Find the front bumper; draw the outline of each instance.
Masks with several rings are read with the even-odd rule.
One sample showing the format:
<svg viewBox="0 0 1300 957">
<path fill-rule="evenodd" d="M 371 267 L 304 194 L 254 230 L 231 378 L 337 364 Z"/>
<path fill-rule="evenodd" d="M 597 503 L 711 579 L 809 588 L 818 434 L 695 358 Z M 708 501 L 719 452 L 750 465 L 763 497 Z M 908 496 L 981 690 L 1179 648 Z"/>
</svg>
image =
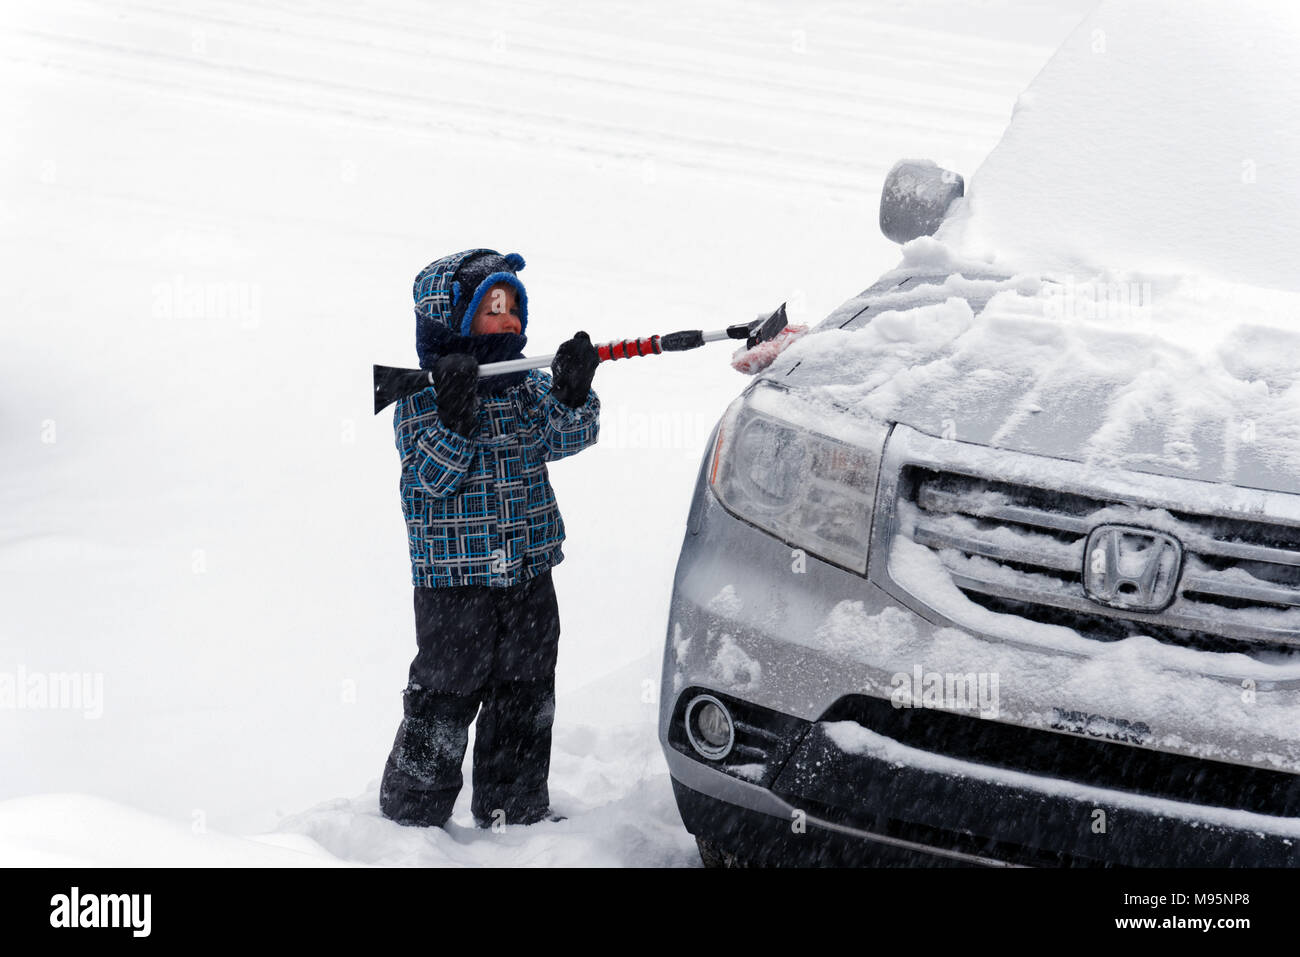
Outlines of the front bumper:
<svg viewBox="0 0 1300 957">
<path fill-rule="evenodd" d="M 742 858 L 762 863 L 817 865 L 890 864 L 913 866 L 1300 866 L 1300 840 L 1296 836 L 1296 819 L 1191 805 L 1036 776 L 913 749 L 846 719 L 803 722 L 732 699 L 723 699 L 743 716 L 744 740 L 750 744 L 742 774 L 694 755 L 673 726 L 667 751 L 677 805 L 688 830 Z M 756 729 L 765 729 L 766 758 L 755 761 Z M 703 689 L 687 689 L 683 700 Z"/>
</svg>

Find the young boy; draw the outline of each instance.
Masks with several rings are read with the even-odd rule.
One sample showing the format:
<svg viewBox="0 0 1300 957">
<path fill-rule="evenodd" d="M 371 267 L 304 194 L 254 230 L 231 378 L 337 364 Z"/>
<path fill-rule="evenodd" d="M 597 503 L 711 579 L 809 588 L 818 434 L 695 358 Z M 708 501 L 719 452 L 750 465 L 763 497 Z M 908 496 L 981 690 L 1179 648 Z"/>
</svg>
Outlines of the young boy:
<svg viewBox="0 0 1300 957">
<path fill-rule="evenodd" d="M 460 790 L 469 725 L 477 714 L 471 809 L 479 827 L 560 819 L 549 810 L 548 780 L 559 620 L 550 569 L 563 559 L 564 526 L 547 475 L 546 463 L 574 454 L 598 440 L 599 400 L 590 386 L 599 357 L 584 331 L 561 345 L 549 374 L 536 370 L 477 379 L 478 365 L 520 357 L 526 341 L 527 295 L 516 274 L 525 266 L 521 256 L 476 248 L 435 261 L 419 273 L 414 286 L 419 364 L 433 371 L 433 386 L 397 404 L 394 425 L 402 467 L 400 489 L 412 564 L 417 648 L 404 695 L 404 716 L 383 773 L 379 803 L 384 816 L 404 825 L 444 826 Z"/>
</svg>

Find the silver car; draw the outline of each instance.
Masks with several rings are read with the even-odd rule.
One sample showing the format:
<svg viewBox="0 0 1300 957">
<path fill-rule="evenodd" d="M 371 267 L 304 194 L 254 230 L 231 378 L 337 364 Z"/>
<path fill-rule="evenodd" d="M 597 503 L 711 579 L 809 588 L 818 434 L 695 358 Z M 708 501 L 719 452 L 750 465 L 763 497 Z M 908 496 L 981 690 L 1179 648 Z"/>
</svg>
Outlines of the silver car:
<svg viewBox="0 0 1300 957">
<path fill-rule="evenodd" d="M 1024 397 L 1013 384 L 978 390 L 958 435 L 947 431 L 925 393 L 904 396 L 889 422 L 836 409 L 834 381 L 783 362 L 757 377 L 716 426 L 699 472 L 675 579 L 664 656 L 659 733 L 682 818 L 708 865 L 874 863 L 996 865 L 1297 865 L 1300 857 L 1300 666 L 1300 477 L 1271 469 L 1266 458 L 1239 461 L 1234 485 L 1181 474 L 1079 467 L 1078 434 L 1054 427 L 1008 439 L 995 428 Z M 914 268 L 890 271 L 812 330 L 862 329 L 883 311 L 939 303 L 954 295 L 947 270 Z M 887 190 L 881 220 L 892 239 L 933 232 L 949 195 L 923 209 L 898 206 L 917 190 Z M 977 316 L 1008 276 L 966 274 L 966 302 Z M 929 176 L 924 168 L 903 165 L 890 178 Z M 1089 420 L 1088 395 L 1067 412 Z M 939 188 L 960 191 L 960 179 L 945 175 Z"/>
</svg>

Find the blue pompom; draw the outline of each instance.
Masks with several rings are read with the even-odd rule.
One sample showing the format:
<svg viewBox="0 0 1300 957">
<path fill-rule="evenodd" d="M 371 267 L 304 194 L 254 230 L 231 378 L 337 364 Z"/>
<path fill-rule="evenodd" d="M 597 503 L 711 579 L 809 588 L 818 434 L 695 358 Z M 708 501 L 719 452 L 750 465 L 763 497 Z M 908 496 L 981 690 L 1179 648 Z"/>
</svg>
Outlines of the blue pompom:
<svg viewBox="0 0 1300 957">
<path fill-rule="evenodd" d="M 505 262 L 513 271 L 517 272 L 523 269 L 525 265 L 525 261 L 521 255 L 517 253 L 509 253 L 504 258 Z"/>
</svg>

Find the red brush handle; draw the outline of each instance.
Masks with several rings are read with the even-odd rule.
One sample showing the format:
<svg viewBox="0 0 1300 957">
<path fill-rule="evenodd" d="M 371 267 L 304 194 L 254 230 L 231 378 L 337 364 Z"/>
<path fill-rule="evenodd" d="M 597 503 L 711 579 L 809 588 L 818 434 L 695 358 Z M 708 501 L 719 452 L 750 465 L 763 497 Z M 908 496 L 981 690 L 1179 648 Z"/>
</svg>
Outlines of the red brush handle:
<svg viewBox="0 0 1300 957">
<path fill-rule="evenodd" d="M 599 361 L 610 361 L 619 359 L 659 354 L 663 351 L 660 344 L 660 336 L 655 335 L 644 339 L 632 339 L 596 345 Z"/>
</svg>

